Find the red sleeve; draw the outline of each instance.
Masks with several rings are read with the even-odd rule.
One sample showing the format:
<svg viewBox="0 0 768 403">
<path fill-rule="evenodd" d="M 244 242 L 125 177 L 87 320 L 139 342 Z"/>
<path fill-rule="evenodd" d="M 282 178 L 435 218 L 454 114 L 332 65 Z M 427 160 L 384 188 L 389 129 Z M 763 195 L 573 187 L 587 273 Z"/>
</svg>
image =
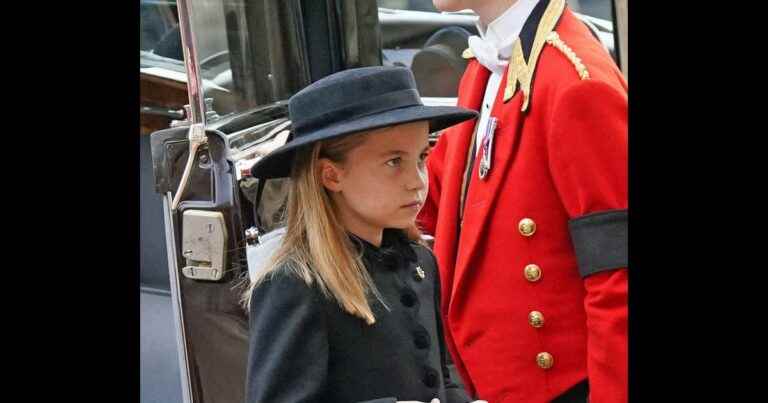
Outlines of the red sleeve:
<svg viewBox="0 0 768 403">
<path fill-rule="evenodd" d="M 419 213 L 417 217 L 417 222 L 420 229 L 425 233 L 431 235 L 435 234 L 440 196 L 441 183 L 445 150 L 447 148 L 445 136 L 450 129 L 448 129 L 439 137 L 437 143 L 430 152 L 427 158 L 428 192 L 424 205 Z"/>
<path fill-rule="evenodd" d="M 566 89 L 558 99 L 551 119 L 552 125 L 548 139 L 549 166 L 557 191 L 571 219 L 577 219 L 589 214 L 627 208 L 627 94 L 603 82 L 592 80 L 583 80 Z M 588 328 L 587 365 L 590 388 L 590 401 L 596 403 L 627 402 L 627 267 L 616 267 L 586 276 L 584 280 L 586 295 L 584 303 Z"/>
</svg>

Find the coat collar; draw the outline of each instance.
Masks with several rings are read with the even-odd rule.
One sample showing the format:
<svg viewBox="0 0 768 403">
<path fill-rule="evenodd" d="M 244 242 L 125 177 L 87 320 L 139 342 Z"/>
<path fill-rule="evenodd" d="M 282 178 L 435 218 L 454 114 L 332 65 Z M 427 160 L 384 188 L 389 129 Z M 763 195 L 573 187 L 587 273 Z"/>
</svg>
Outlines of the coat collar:
<svg viewBox="0 0 768 403">
<path fill-rule="evenodd" d="M 382 242 L 381 246 L 377 247 L 365 240 L 353 234 L 349 233 L 350 239 L 358 252 L 362 252 L 363 259 L 376 266 L 382 265 L 390 269 L 396 269 L 397 267 L 417 260 L 417 256 L 407 236 L 403 230 L 392 228 L 388 228 L 383 230 Z"/>
<path fill-rule="evenodd" d="M 566 6 L 565 0 L 540 0 L 526 20 L 517 39 L 513 44 L 512 52 L 507 70 L 507 78 L 503 100 L 505 104 L 520 90 L 523 94 L 522 111 L 526 112 L 530 101 L 531 89 L 539 57 L 544 46 L 550 38 Z M 472 51 L 468 48 L 462 54 L 463 58 L 470 59 L 475 57 Z"/>
<path fill-rule="evenodd" d="M 507 78 L 503 101 L 508 102 L 519 89 L 523 94 L 522 111 L 526 111 L 530 102 L 531 89 L 539 57 L 543 48 L 551 34 L 554 30 L 565 8 L 565 0 L 542 0 L 535 7 L 523 27 L 518 39 L 513 46 L 512 54 L 507 71 Z"/>
<path fill-rule="evenodd" d="M 498 50 L 499 57 L 506 59 L 510 57 L 513 44 L 518 38 L 523 26 L 533 10 L 540 0 L 519 0 L 493 21 L 486 27 L 481 24 L 479 18 L 476 24 L 481 38 Z"/>
</svg>

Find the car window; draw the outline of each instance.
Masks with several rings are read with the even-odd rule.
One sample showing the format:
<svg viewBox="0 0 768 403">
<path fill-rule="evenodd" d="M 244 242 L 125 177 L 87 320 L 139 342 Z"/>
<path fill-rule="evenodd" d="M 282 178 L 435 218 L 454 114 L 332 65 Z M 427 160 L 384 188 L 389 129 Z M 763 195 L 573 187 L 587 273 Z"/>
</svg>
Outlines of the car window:
<svg viewBox="0 0 768 403">
<path fill-rule="evenodd" d="M 168 80 L 177 81 L 185 85 L 186 81 L 186 72 L 183 60 L 183 55 L 179 30 L 177 5 L 175 0 L 140 0 L 140 69 L 142 73 Z"/>
<path fill-rule="evenodd" d="M 183 55 L 181 51 L 180 37 L 174 32 L 178 26 L 178 13 L 176 5 L 176 1 L 162 0 L 140 0 L 140 50 L 153 53 L 178 60 L 183 60 Z"/>
<path fill-rule="evenodd" d="M 439 11 L 434 7 L 432 0 L 378 0 L 378 6 L 381 7 L 393 9 L 400 9 L 404 10 L 421 11 L 435 12 Z"/>
<path fill-rule="evenodd" d="M 421 97 L 456 98 L 459 82 L 468 62 L 460 56 L 466 48 L 469 36 L 479 34 L 476 26 L 477 16 L 470 10 L 453 13 L 438 12 L 430 0 L 378 0 L 379 13 L 382 35 L 382 54 L 383 64 L 389 66 L 403 66 L 409 68 L 413 71 Z M 569 0 L 568 3 L 574 11 L 587 16 L 582 18 L 594 33 L 614 56 L 612 33 L 612 0 Z"/>
<path fill-rule="evenodd" d="M 309 68 L 307 64 L 302 34 L 303 30 L 295 27 L 304 19 L 301 10 L 303 2 L 296 1 L 276 2 L 264 0 L 257 1 L 247 0 L 189 0 L 187 4 L 191 15 L 191 31 L 197 55 L 199 77 L 203 95 L 208 100 L 215 112 L 210 119 L 248 111 L 284 100 L 308 83 Z M 141 0 L 142 12 L 142 41 L 140 53 L 142 71 L 186 81 L 184 62 L 179 57 L 183 52 L 175 1 Z"/>
<path fill-rule="evenodd" d="M 468 13 L 442 13 L 437 11 L 430 0 L 378 0 L 379 16 L 382 34 L 382 58 L 384 66 L 401 66 L 409 68 L 413 71 L 421 97 L 456 98 L 459 80 L 468 62 L 460 56 L 466 46 L 468 37 L 477 33 L 475 25 L 476 16 Z"/>
<path fill-rule="evenodd" d="M 613 0 L 568 0 L 567 3 L 575 12 L 597 18 L 607 20 L 613 22 L 612 9 Z"/>
</svg>

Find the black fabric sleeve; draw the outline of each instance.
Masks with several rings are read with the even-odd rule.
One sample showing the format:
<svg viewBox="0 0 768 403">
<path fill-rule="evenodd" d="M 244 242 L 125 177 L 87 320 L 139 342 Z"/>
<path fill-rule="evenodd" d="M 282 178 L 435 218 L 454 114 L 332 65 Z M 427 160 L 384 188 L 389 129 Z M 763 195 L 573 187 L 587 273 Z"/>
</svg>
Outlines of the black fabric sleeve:
<svg viewBox="0 0 768 403">
<path fill-rule="evenodd" d="M 287 273 L 278 271 L 274 276 L 255 288 L 251 297 L 249 324 L 250 328 L 246 383 L 246 403 L 282 403 L 317 402 L 321 400 L 327 383 L 328 345 L 325 314 L 321 295 L 301 280 Z"/>
</svg>

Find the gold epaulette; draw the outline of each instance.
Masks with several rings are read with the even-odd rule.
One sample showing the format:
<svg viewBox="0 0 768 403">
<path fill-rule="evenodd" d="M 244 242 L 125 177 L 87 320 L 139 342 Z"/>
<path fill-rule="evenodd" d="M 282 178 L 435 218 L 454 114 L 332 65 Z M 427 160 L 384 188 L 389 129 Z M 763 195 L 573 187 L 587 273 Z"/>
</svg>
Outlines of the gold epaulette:
<svg viewBox="0 0 768 403">
<path fill-rule="evenodd" d="M 464 50 L 461 56 L 464 59 L 470 59 L 475 58 L 475 57 L 471 49 L 472 48 L 468 48 Z"/>
<path fill-rule="evenodd" d="M 579 76 L 582 80 L 590 78 L 587 68 L 584 65 L 579 57 L 575 53 L 559 36 L 556 32 L 553 31 L 548 34 L 546 42 L 554 47 L 564 54 L 574 66 Z"/>
</svg>

